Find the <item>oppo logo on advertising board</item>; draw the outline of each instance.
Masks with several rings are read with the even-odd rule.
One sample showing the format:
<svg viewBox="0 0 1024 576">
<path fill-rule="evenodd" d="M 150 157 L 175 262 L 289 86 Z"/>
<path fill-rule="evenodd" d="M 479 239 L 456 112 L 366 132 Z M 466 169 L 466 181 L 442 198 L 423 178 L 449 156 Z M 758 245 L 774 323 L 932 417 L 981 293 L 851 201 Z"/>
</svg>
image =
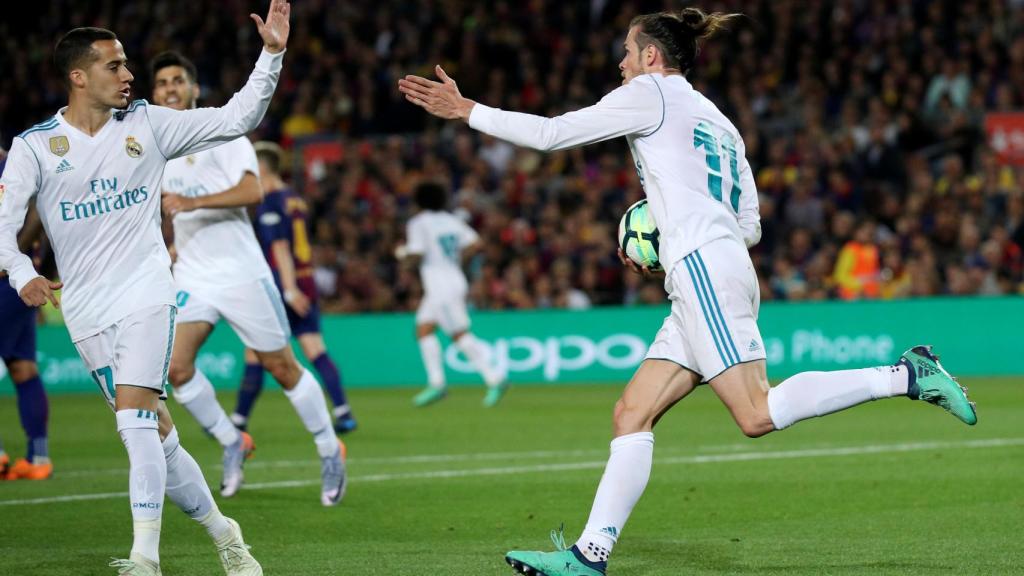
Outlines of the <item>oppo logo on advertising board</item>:
<svg viewBox="0 0 1024 576">
<path fill-rule="evenodd" d="M 544 338 L 521 336 L 497 339 L 492 342 L 482 341 L 488 351 L 491 364 L 504 374 L 541 370 L 545 381 L 556 381 L 566 372 L 597 368 L 620 370 L 632 369 L 639 365 L 646 353 L 648 345 L 645 340 L 633 334 L 617 333 L 596 340 L 580 335 L 553 336 Z M 454 345 L 449 345 L 444 353 L 447 366 L 457 372 L 470 373 L 476 371 Z"/>
</svg>

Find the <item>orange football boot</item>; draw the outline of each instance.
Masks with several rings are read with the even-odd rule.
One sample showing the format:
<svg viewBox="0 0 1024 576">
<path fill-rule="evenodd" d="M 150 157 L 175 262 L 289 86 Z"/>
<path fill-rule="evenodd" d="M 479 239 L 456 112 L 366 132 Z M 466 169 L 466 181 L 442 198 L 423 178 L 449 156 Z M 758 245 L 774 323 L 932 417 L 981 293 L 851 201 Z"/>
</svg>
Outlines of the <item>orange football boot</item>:
<svg viewBox="0 0 1024 576">
<path fill-rule="evenodd" d="M 53 470 L 52 463 L 47 459 L 45 462 L 37 464 L 28 462 L 25 458 L 19 458 L 9 470 L 6 475 L 6 480 L 44 480 L 48 479 L 52 476 Z"/>
</svg>

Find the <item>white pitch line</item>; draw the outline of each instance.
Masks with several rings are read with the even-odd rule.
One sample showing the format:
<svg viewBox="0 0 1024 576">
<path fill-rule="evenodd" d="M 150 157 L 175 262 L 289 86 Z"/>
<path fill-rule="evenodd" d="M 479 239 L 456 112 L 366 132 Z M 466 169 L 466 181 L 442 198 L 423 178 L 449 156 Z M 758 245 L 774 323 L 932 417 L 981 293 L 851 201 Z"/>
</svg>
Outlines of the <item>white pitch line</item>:
<svg viewBox="0 0 1024 576">
<path fill-rule="evenodd" d="M 654 461 L 657 465 L 696 464 L 844 456 L 922 451 L 952 448 L 982 448 L 1024 446 L 1024 438 L 994 438 L 964 441 L 928 442 L 855 446 L 848 447 L 750 452 L 723 454 L 682 456 L 661 458 Z M 594 461 L 538 465 L 464 469 L 380 474 L 353 477 L 349 480 L 356 483 L 419 479 L 438 479 L 583 470 L 604 468 L 606 460 Z M 11 506 L 123 498 L 128 496 L 127 492 L 86 494 L 0 501 L 0 506 Z M 304 487 L 318 485 L 319 480 L 293 480 L 245 484 L 245 490 L 257 490 Z"/>
<path fill-rule="evenodd" d="M 408 464 L 464 462 L 481 461 L 587 457 L 607 454 L 607 450 L 584 450 L 469 453 L 457 454 L 436 454 L 371 457 L 358 456 L 349 459 L 350 463 L 354 462 L 359 465 L 370 464 Z M 307 467 L 315 467 L 319 463 L 312 455 L 306 460 L 254 460 L 245 464 L 245 469 Z M 103 469 L 86 469 L 60 470 L 59 479 L 79 477 L 91 477 L 99 475 L 124 475 L 128 473 L 128 468 L 107 468 Z M 749 443 L 698 446 L 696 451 L 705 452 L 730 451 L 739 451 L 749 447 Z M 202 468 L 221 469 L 221 465 L 209 465 Z"/>
<path fill-rule="evenodd" d="M 489 453 L 435 454 L 384 457 L 354 457 L 348 460 L 349 463 L 368 464 L 400 464 L 441 463 L 494 460 L 564 458 L 591 456 L 606 454 L 608 450 L 570 450 L 566 451 L 493 452 Z M 320 463 L 313 455 L 311 446 L 311 457 L 303 460 L 254 460 L 245 464 L 245 469 L 294 467 L 298 466 L 315 467 Z M 79 469 L 59 472 L 59 478 L 88 477 L 99 475 L 123 475 L 128 473 L 128 468 L 107 468 L 105 469 Z M 213 465 L 203 468 L 220 469 L 221 465 Z"/>
</svg>

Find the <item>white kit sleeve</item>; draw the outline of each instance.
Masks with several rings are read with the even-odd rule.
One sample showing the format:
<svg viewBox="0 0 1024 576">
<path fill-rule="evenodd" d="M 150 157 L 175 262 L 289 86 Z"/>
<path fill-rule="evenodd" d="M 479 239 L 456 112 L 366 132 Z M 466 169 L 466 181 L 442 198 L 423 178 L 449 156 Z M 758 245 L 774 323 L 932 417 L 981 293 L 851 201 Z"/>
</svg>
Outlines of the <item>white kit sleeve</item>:
<svg viewBox="0 0 1024 576">
<path fill-rule="evenodd" d="M 739 150 L 741 164 L 739 173 L 741 192 L 737 219 L 745 245 L 749 248 L 757 244 L 761 237 L 761 227 L 759 209 L 759 197 L 752 171 L 745 155 L 745 146 Z"/>
<path fill-rule="evenodd" d="M 237 185 L 248 172 L 258 177 L 259 173 L 258 161 L 252 144 L 246 137 L 242 137 L 215 148 L 211 151 L 216 157 L 218 163 L 232 182 Z"/>
<path fill-rule="evenodd" d="M 477 103 L 472 109 L 469 120 L 470 127 L 514 144 L 543 151 L 567 149 L 631 134 L 648 135 L 657 130 L 664 118 L 665 106 L 662 90 L 655 79 L 650 76 L 641 76 L 609 93 L 594 105 L 552 118 L 501 110 Z"/>
<path fill-rule="evenodd" d="M 418 255 L 422 255 L 426 253 L 427 247 L 427 243 L 425 237 L 425 232 L 422 220 L 417 220 L 413 219 L 407 224 L 406 235 L 406 245 L 409 254 Z"/>
<path fill-rule="evenodd" d="M 244 135 L 257 127 L 262 120 L 275 90 L 281 69 L 284 52 L 273 54 L 263 50 L 246 84 L 225 106 L 218 108 L 203 108 L 181 111 L 150 105 L 145 107 L 156 140 L 162 154 L 169 159 L 208 149 Z"/>
<path fill-rule="evenodd" d="M 39 167 L 34 153 L 23 138 L 15 138 L 11 147 L 0 183 L 0 268 L 8 273 L 10 285 L 19 293 L 24 286 L 39 275 L 36 271 L 30 258 L 18 249 L 17 235 L 24 222 L 29 202 L 39 189 L 40 183 Z"/>
<path fill-rule="evenodd" d="M 475 243 L 479 240 L 479 235 L 472 227 L 465 223 L 461 223 L 460 238 L 460 248 L 465 248 Z"/>
</svg>

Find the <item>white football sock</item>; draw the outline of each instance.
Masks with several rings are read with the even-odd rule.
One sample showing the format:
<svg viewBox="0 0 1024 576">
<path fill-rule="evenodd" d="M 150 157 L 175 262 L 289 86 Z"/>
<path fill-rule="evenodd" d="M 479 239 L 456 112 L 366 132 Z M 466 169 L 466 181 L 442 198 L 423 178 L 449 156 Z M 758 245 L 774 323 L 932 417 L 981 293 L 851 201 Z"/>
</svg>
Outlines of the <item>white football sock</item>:
<svg viewBox="0 0 1024 576">
<path fill-rule="evenodd" d="M 587 524 L 576 545 L 586 558 L 594 562 L 606 561 L 636 503 L 644 492 L 650 474 L 653 458 L 654 436 L 652 432 L 639 432 L 618 437 L 611 442 L 611 453 L 597 491 Z"/>
<path fill-rule="evenodd" d="M 322 458 L 332 456 L 339 450 L 338 440 L 334 434 L 331 420 L 323 393 L 320 386 L 313 375 L 307 370 L 303 368 L 303 373 L 295 387 L 291 390 L 284 391 L 308 431 L 313 434 L 318 453 Z"/>
<path fill-rule="evenodd" d="M 215 541 L 224 537 L 230 530 L 230 526 L 217 507 L 200 468 L 194 459 L 180 444 L 177 429 L 173 428 L 163 442 L 163 448 L 167 464 L 167 483 L 166 488 L 167 496 L 187 515 L 201 524 Z"/>
<path fill-rule="evenodd" d="M 442 361 L 442 353 L 439 339 L 434 333 L 419 339 L 419 345 L 421 354 L 427 374 L 430 387 L 437 388 L 444 388 L 446 384 Z"/>
<path fill-rule="evenodd" d="M 129 490 L 134 529 L 133 554 L 139 554 L 159 565 L 159 547 L 161 520 L 167 475 L 166 463 L 159 436 L 157 414 L 148 410 L 136 409 L 123 409 L 116 412 L 117 429 L 127 450 L 130 464 L 129 477 Z"/>
<path fill-rule="evenodd" d="M 482 342 L 475 338 L 474 334 L 468 333 L 464 333 L 459 339 L 455 341 L 456 346 L 463 353 L 484 379 L 488 387 L 494 387 L 501 383 L 501 378 L 491 367 L 488 362 L 488 353 Z"/>
<path fill-rule="evenodd" d="M 806 372 L 794 375 L 768 391 L 769 414 L 776 429 L 781 430 L 799 421 L 836 412 L 871 400 L 907 394 L 908 374 L 905 366 L 899 365 L 826 372 Z"/>
<path fill-rule="evenodd" d="M 230 447 L 239 441 L 239 432 L 218 402 L 212 385 L 202 372 L 196 369 L 193 377 L 190 381 L 174 390 L 174 397 L 197 421 L 206 431 L 216 438 L 223 447 Z"/>
</svg>

